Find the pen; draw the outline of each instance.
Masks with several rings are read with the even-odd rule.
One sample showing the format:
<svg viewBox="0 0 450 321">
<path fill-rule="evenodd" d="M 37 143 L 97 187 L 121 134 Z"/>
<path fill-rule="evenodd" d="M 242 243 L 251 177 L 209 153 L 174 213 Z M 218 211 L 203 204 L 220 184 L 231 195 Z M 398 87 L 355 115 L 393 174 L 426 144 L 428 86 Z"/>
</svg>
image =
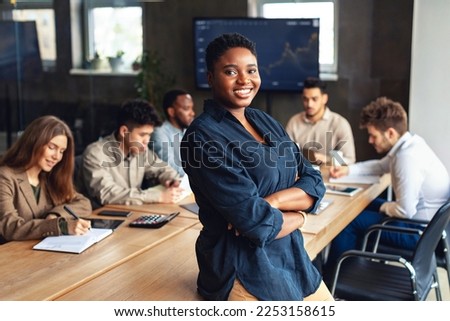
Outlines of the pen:
<svg viewBox="0 0 450 321">
<path fill-rule="evenodd" d="M 79 218 L 68 206 L 64 205 L 63 207 L 66 212 L 67 212 L 76 219 L 78 220 Z"/>
</svg>

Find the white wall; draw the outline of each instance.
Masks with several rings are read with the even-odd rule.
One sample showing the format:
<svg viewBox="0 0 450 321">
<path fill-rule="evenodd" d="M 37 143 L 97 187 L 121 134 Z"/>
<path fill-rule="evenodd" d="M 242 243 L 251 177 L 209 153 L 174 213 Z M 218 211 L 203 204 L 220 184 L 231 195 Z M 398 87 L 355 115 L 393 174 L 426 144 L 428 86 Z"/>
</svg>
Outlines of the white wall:
<svg viewBox="0 0 450 321">
<path fill-rule="evenodd" d="M 424 138 L 442 161 L 450 174 L 450 0 L 414 0 L 414 8 L 412 50 L 409 119 L 410 131 L 418 134 Z"/>
</svg>

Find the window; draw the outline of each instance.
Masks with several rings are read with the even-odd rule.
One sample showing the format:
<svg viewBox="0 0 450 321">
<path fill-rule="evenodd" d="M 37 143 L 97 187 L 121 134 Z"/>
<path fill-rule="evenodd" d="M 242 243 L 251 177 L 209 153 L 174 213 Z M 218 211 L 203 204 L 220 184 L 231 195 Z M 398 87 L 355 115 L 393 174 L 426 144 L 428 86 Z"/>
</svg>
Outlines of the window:
<svg viewBox="0 0 450 321">
<path fill-rule="evenodd" d="M 337 28 L 337 0 L 298 0 L 294 1 L 280 0 L 249 0 L 250 11 L 260 17 L 269 18 L 320 18 L 319 49 L 319 61 L 321 74 L 335 74 L 337 71 L 337 36 L 336 32 Z"/>
<path fill-rule="evenodd" d="M 36 21 L 36 28 L 38 36 L 40 56 L 41 56 L 43 68 L 48 71 L 55 67 L 57 55 L 56 44 L 55 17 L 53 7 L 53 1 L 49 0 L 45 1 L 32 1 L 18 0 L 12 10 L 12 17 L 14 21 Z"/>
<path fill-rule="evenodd" d="M 87 60 L 91 60 L 95 57 L 101 58 L 105 63 L 107 57 L 114 57 L 119 53 L 123 53 L 122 60 L 123 60 L 122 71 L 131 70 L 132 63 L 142 54 L 143 46 L 142 9 L 139 1 L 135 0 L 84 0 L 85 18 L 85 55 Z M 104 63 L 100 68 L 108 68 L 108 64 Z"/>
</svg>

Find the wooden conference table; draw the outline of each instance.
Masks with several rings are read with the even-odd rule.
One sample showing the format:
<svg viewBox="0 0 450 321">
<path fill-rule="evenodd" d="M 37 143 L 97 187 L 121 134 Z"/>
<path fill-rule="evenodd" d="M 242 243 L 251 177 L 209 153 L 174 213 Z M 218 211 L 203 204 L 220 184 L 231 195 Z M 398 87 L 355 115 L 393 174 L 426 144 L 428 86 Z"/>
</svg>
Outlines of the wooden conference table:
<svg viewBox="0 0 450 321">
<path fill-rule="evenodd" d="M 80 254 L 71 254 L 31 250 L 36 241 L 11 242 L 0 246 L 0 300 L 115 300 L 156 301 L 160 300 L 177 301 L 201 300 L 196 291 L 196 281 L 198 270 L 194 249 L 195 241 L 201 228 L 197 215 L 186 210 L 177 205 L 155 204 L 147 204 L 142 206 L 127 206 L 132 213 L 127 222 L 146 212 L 153 212 L 167 214 L 177 210 L 181 212 L 179 216 L 160 229 L 131 229 L 125 221 L 112 235 Z M 386 175 L 381 178 L 380 182 L 372 185 L 360 185 L 364 190 L 352 197 L 332 195 L 328 194 L 324 197 L 334 202 L 319 215 L 308 215 L 308 220 L 303 232 L 306 249 L 312 259 L 328 245 L 331 240 L 368 204 L 390 185 L 390 177 Z M 188 197 L 182 203 L 192 202 L 194 198 Z M 125 206 L 108 206 L 108 208 L 125 208 Z"/>
</svg>

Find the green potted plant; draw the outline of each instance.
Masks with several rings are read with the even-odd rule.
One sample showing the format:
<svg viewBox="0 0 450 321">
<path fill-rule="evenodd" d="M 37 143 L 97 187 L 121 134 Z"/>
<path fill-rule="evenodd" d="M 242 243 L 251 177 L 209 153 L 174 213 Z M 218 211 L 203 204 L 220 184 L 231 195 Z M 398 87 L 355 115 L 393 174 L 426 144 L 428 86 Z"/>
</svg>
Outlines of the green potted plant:
<svg viewBox="0 0 450 321">
<path fill-rule="evenodd" d="M 175 84 L 175 77 L 163 68 L 164 60 L 156 51 L 145 50 L 142 54 L 135 62 L 135 67 L 138 71 L 135 87 L 140 98 L 145 99 L 152 103 L 159 113 L 161 117 L 165 117 L 162 111 L 162 100 L 165 93 L 169 88 Z"/>
<path fill-rule="evenodd" d="M 112 56 L 108 57 L 108 61 L 110 65 L 112 71 L 115 72 L 119 71 L 123 62 L 122 58 L 124 54 L 124 51 L 122 50 L 118 50 L 115 56 Z"/>
<path fill-rule="evenodd" d="M 98 52 L 96 51 L 93 58 L 90 60 L 89 61 L 89 65 L 90 69 L 96 70 L 101 69 L 102 61 L 102 60 Z"/>
</svg>

